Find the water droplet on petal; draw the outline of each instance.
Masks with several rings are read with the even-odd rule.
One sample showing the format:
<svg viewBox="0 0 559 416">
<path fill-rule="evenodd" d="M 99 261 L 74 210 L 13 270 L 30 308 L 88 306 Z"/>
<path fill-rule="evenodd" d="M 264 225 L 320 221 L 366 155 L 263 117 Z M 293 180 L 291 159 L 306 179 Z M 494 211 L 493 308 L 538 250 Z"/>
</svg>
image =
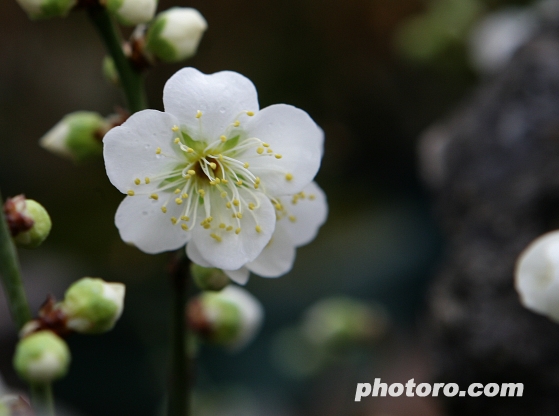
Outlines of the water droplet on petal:
<svg viewBox="0 0 559 416">
<path fill-rule="evenodd" d="M 225 114 L 226 109 L 223 107 L 222 106 L 219 110 L 219 112 L 223 114 L 224 112 Z"/>
</svg>

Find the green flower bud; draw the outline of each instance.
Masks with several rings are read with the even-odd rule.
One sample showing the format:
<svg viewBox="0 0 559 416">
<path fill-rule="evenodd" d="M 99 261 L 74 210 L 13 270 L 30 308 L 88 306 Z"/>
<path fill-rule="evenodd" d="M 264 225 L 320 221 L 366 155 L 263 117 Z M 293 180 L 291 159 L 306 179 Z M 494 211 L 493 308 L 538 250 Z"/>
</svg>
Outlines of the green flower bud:
<svg viewBox="0 0 559 416">
<path fill-rule="evenodd" d="M 189 327 L 203 339 L 210 343 L 223 346 L 233 350 L 239 350 L 249 343 L 254 338 L 260 327 L 263 319 L 263 308 L 259 301 L 248 292 L 237 286 L 231 285 L 218 292 L 205 292 L 189 303 L 188 311 Z"/>
<path fill-rule="evenodd" d="M 386 312 L 378 306 L 373 306 L 357 300 L 345 297 L 335 297 L 319 301 L 308 310 L 302 322 L 302 329 L 307 339 L 313 344 L 336 348 L 343 348 L 365 342 L 369 342 L 377 340 L 385 333 L 388 321 Z"/>
<path fill-rule="evenodd" d="M 31 19 L 42 19 L 54 17 L 65 17 L 71 9 L 76 5 L 77 1 L 75 0 L 16 0 L 25 11 Z"/>
<path fill-rule="evenodd" d="M 191 267 L 191 273 L 194 281 L 197 286 L 202 290 L 215 291 L 219 291 L 228 285 L 230 281 L 228 276 L 220 269 L 216 268 L 211 268 L 203 267 L 192 262 Z"/>
<path fill-rule="evenodd" d="M 99 278 L 95 278 L 85 277 L 72 284 L 66 292 L 63 302 L 61 302 L 60 307 L 68 319 L 66 326 L 70 329 L 80 333 L 89 334 L 96 334 L 106 332 L 112 329 L 122 313 L 124 304 L 125 288 L 124 284 L 118 283 L 108 283 Z"/>
<path fill-rule="evenodd" d="M 109 56 L 105 56 L 102 63 L 102 72 L 106 80 L 115 85 L 119 85 L 120 82 L 118 72 L 115 65 L 114 60 Z"/>
<path fill-rule="evenodd" d="M 13 362 L 14 367 L 21 378 L 32 383 L 48 383 L 64 376 L 67 372 L 70 361 L 70 352 L 66 342 L 50 331 L 47 330 L 34 333 L 20 340 L 17 346 Z"/>
<path fill-rule="evenodd" d="M 52 226 L 50 216 L 43 206 L 34 200 L 26 199 L 24 195 L 19 195 L 13 198 L 9 198 L 4 205 L 4 211 L 11 234 L 16 244 L 25 248 L 35 248 L 42 244 L 49 234 Z"/>
<path fill-rule="evenodd" d="M 121 24 L 131 26 L 148 22 L 153 19 L 157 6 L 157 0 L 106 0 L 105 5 L 109 12 L 115 16 L 115 17 Z"/>
<path fill-rule="evenodd" d="M 146 51 L 150 53 L 163 62 L 178 62 L 187 59 L 195 54 L 202 36 L 207 28 L 207 22 L 197 10 L 190 8 L 175 7 L 158 14 L 153 22 L 148 29 L 146 37 Z"/>
<path fill-rule="evenodd" d="M 63 157 L 79 162 L 102 154 L 102 138 L 110 127 L 106 120 L 100 115 L 94 112 L 79 111 L 67 115 L 40 139 L 40 145 L 51 152 Z"/>
</svg>

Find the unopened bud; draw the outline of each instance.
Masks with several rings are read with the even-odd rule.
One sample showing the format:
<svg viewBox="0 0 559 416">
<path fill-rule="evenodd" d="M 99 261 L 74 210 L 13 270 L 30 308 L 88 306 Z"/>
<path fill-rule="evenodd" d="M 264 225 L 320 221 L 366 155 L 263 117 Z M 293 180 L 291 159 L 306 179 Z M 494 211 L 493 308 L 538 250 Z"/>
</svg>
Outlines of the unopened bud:
<svg viewBox="0 0 559 416">
<path fill-rule="evenodd" d="M 114 15 L 119 22 L 124 25 L 131 26 L 149 22 L 153 19 L 157 6 L 157 0 L 106 0 L 105 4 L 109 12 Z"/>
<path fill-rule="evenodd" d="M 188 309 L 189 327 L 203 339 L 208 342 L 226 347 L 232 350 L 239 350 L 252 341 L 261 326 L 263 318 L 263 308 L 259 301 L 247 291 L 237 286 L 230 285 L 219 292 L 205 292 L 190 302 Z"/>
<path fill-rule="evenodd" d="M 70 352 L 66 343 L 59 337 L 50 331 L 41 331 L 32 334 L 20 340 L 16 348 L 14 359 L 14 367 L 21 378 L 32 383 L 48 383 L 64 376 L 67 372 L 70 361 Z"/>
<path fill-rule="evenodd" d="M 76 5 L 77 1 L 75 0 L 16 0 L 25 11 L 31 19 L 43 19 L 55 17 L 61 17 L 66 16 L 71 9 Z"/>
<path fill-rule="evenodd" d="M 43 206 L 34 200 L 26 199 L 24 195 L 19 195 L 15 197 L 7 199 L 4 205 L 4 213 L 12 236 L 16 244 L 25 248 L 35 248 L 42 244 L 49 234 L 52 226 L 50 216 Z"/>
<path fill-rule="evenodd" d="M 158 14 L 153 22 L 148 29 L 146 37 L 146 50 L 160 60 L 164 62 L 178 62 L 187 59 L 195 54 L 203 34 L 207 28 L 207 22 L 199 12 L 192 8 L 175 7 Z"/>
<path fill-rule="evenodd" d="M 102 154 L 102 139 L 105 133 L 109 130 L 110 126 L 102 116 L 94 112 L 79 111 L 67 115 L 60 121 L 40 139 L 40 145 L 51 152 L 63 157 L 79 162 Z"/>
<path fill-rule="evenodd" d="M 335 297 L 322 300 L 309 308 L 302 322 L 302 330 L 308 340 L 315 345 L 323 345 L 328 347 L 339 348 L 378 340 L 386 331 L 388 321 L 386 312 L 381 307 L 370 305 L 364 302 L 345 297 Z"/>
<path fill-rule="evenodd" d="M 209 268 L 200 266 L 192 262 L 191 267 L 191 273 L 194 281 L 197 286 L 202 290 L 215 291 L 219 291 L 228 285 L 230 281 L 228 276 L 220 269 L 216 268 Z"/>
<path fill-rule="evenodd" d="M 60 309 L 65 313 L 67 320 L 66 327 L 79 333 L 94 334 L 106 332 L 112 329 L 121 315 L 123 310 L 125 291 L 125 286 L 121 283 L 108 283 L 99 278 L 95 278 L 85 277 L 72 284 L 66 292 L 64 300 L 60 303 Z"/>
</svg>

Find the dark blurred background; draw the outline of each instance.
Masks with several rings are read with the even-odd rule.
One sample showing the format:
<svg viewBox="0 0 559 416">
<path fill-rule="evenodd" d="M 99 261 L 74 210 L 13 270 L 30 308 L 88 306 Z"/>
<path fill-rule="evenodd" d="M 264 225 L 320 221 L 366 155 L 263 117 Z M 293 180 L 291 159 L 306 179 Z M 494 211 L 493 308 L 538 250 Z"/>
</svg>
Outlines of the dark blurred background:
<svg viewBox="0 0 559 416">
<path fill-rule="evenodd" d="M 196 57 L 184 63 L 153 68 L 146 81 L 151 108 L 162 109 L 162 89 L 166 80 L 182 66 L 193 66 L 208 74 L 223 69 L 238 71 L 252 80 L 258 89 L 261 106 L 284 102 L 305 109 L 326 132 L 325 155 L 317 181 L 328 195 L 330 215 L 313 244 L 299 249 L 293 271 L 277 280 L 252 276 L 247 288 L 261 300 L 267 312 L 262 334 L 244 351 L 234 356 L 213 347 L 204 348 L 197 369 L 200 402 L 212 402 L 204 415 L 441 415 L 436 404 L 424 399 L 380 399 L 353 403 L 356 382 L 371 382 L 377 377 L 404 383 L 411 378 L 428 380 L 429 363 L 418 336 L 426 290 L 443 247 L 426 193 L 420 183 L 416 159 L 417 137 L 433 122 L 445 117 L 485 77 L 469 61 L 468 33 L 480 18 L 505 6 L 526 7 L 528 1 L 448 1 L 448 17 L 434 10 L 433 3 L 416 0 L 316 0 L 185 2 L 161 0 L 158 10 L 177 5 L 197 8 L 210 24 Z M 53 232 L 41 249 L 20 253 L 27 288 L 35 309 L 50 292 L 60 298 L 69 283 L 85 275 L 128 284 L 125 314 L 113 332 L 99 337 L 70 337 L 73 361 L 69 375 L 54 387 L 60 403 L 82 415 L 156 415 L 163 402 L 166 383 L 169 300 L 169 288 L 165 267 L 169 255 L 149 256 L 122 243 L 112 220 L 122 196 L 107 180 L 102 160 L 77 166 L 38 147 L 38 139 L 67 113 L 86 109 L 106 115 L 125 103 L 119 91 L 104 81 L 100 70 L 104 49 L 83 12 L 74 12 L 67 18 L 32 23 L 13 0 L 0 2 L 0 188 L 5 197 L 21 193 L 44 204 L 53 219 Z M 271 354 L 278 332 L 298 322 L 305 308 L 323 297 L 343 294 L 385 306 L 393 322 L 388 336 L 376 348 L 363 351 L 359 358 L 342 361 L 313 376 L 292 378 Z M 3 297 L 0 301 L 0 373 L 12 388 L 25 388 L 10 368 L 16 336 Z M 451 27 L 439 28 L 441 19 Z"/>
</svg>

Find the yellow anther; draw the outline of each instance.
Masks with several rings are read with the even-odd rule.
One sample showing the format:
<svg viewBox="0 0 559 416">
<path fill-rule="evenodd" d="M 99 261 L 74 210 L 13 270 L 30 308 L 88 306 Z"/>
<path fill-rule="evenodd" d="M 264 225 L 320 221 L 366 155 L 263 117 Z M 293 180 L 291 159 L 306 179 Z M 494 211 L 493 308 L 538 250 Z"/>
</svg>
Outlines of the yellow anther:
<svg viewBox="0 0 559 416">
<path fill-rule="evenodd" d="M 215 180 L 216 184 L 220 184 L 221 182 L 221 180 L 220 179 L 216 177 Z"/>
<path fill-rule="evenodd" d="M 280 154 L 275 154 L 275 158 L 277 159 L 281 159 L 282 157 L 282 155 Z"/>
<path fill-rule="evenodd" d="M 149 184 L 151 181 L 149 177 L 145 177 L 144 182 L 146 183 L 144 184 Z"/>
<path fill-rule="evenodd" d="M 314 194 L 310 194 L 309 196 L 309 200 L 315 200 L 316 196 Z"/>
<path fill-rule="evenodd" d="M 221 142 L 225 142 L 227 139 L 227 137 L 223 135 L 221 136 L 220 137 Z"/>
<path fill-rule="evenodd" d="M 191 219 L 187 216 L 182 216 L 179 218 L 183 221 L 188 221 Z"/>
<path fill-rule="evenodd" d="M 174 226 L 177 222 L 177 218 L 175 217 L 171 217 L 171 221 Z"/>
<path fill-rule="evenodd" d="M 161 209 L 162 212 L 165 213 L 167 212 L 167 210 L 166 206 L 162 206 Z"/>
<path fill-rule="evenodd" d="M 136 193 L 132 190 L 128 190 L 130 191 L 127 191 L 127 194 L 130 196 L 134 196 L 135 194 Z"/>
<path fill-rule="evenodd" d="M 180 198 L 176 198 L 175 201 L 177 205 L 181 205 L 183 202 L 184 201 Z"/>
<path fill-rule="evenodd" d="M 159 147 L 157 147 L 156 150 L 156 154 L 161 154 L 162 149 Z"/>
<path fill-rule="evenodd" d="M 240 123 L 238 120 L 234 122 L 233 125 L 235 127 L 239 127 Z"/>
<path fill-rule="evenodd" d="M 288 217 L 291 222 L 296 222 L 296 217 L 293 215 L 291 215 Z"/>
<path fill-rule="evenodd" d="M 196 119 L 197 117 L 198 119 L 202 116 L 202 112 L 199 110 L 198 110 L 196 115 Z"/>
<path fill-rule="evenodd" d="M 264 148 L 262 147 L 258 147 L 256 150 L 256 151 L 258 154 L 262 154 L 264 152 Z"/>
<path fill-rule="evenodd" d="M 179 139 L 178 137 L 174 139 L 174 143 L 177 144 L 180 142 L 180 137 Z"/>
<path fill-rule="evenodd" d="M 239 211 L 236 215 L 237 218 L 240 219 L 243 217 L 242 213 L 240 212 Z"/>
<path fill-rule="evenodd" d="M 263 142 L 262 145 L 263 146 L 267 148 L 270 146 L 268 143 Z"/>
<path fill-rule="evenodd" d="M 246 169 L 249 167 L 249 163 L 247 162 L 245 162 L 243 166 L 244 166 L 245 170 Z"/>
<path fill-rule="evenodd" d="M 254 183 L 256 184 L 254 184 L 254 189 L 258 189 L 259 188 L 259 184 Z"/>
<path fill-rule="evenodd" d="M 227 201 L 226 206 L 229 210 L 230 209 L 232 205 L 230 204 L 232 203 L 228 202 Z"/>
<path fill-rule="evenodd" d="M 219 228 L 224 229 L 226 228 L 226 224 L 222 223 L 220 223 L 219 226 Z"/>
<path fill-rule="evenodd" d="M 307 195 L 303 192 L 300 192 L 299 194 L 302 199 L 304 199 L 306 196 Z"/>
<path fill-rule="evenodd" d="M 239 186 L 241 186 L 243 184 L 242 180 L 239 180 L 235 183 Z"/>
<path fill-rule="evenodd" d="M 260 233 L 262 230 L 261 226 L 259 225 L 258 224 L 255 228 L 256 232 Z"/>
<path fill-rule="evenodd" d="M 199 189 L 198 192 L 201 197 L 204 197 L 205 195 L 205 190 L 203 189 Z"/>
<path fill-rule="evenodd" d="M 187 193 L 183 193 L 181 196 L 181 198 L 185 199 L 188 198 L 189 195 Z"/>
<path fill-rule="evenodd" d="M 203 226 L 204 229 L 209 229 L 211 227 L 210 224 L 206 223 L 204 223 Z"/>
<path fill-rule="evenodd" d="M 195 171 L 191 169 L 192 170 L 188 170 L 187 173 L 190 175 L 195 175 L 196 172 Z"/>
<path fill-rule="evenodd" d="M 234 199 L 233 202 L 233 203 L 235 206 L 239 206 L 240 205 L 240 201 L 238 199 Z"/>
<path fill-rule="evenodd" d="M 181 227 L 182 229 L 186 231 L 189 229 L 188 225 L 183 223 L 182 222 Z"/>
<path fill-rule="evenodd" d="M 216 185 L 216 182 L 214 181 L 210 181 L 209 184 L 212 185 Z"/>
<path fill-rule="evenodd" d="M 233 230 L 233 226 L 227 226 L 226 231 L 229 231 Z"/>
<path fill-rule="evenodd" d="M 268 148 L 267 151 L 267 153 L 273 153 L 273 150 L 270 148 Z"/>
<path fill-rule="evenodd" d="M 194 151 L 192 148 L 188 147 L 186 151 L 188 153 L 193 153 Z"/>
<path fill-rule="evenodd" d="M 254 112 L 252 111 L 248 111 L 246 112 L 247 116 L 251 116 L 250 117 L 254 116 Z"/>
<path fill-rule="evenodd" d="M 224 198 L 227 196 L 227 192 L 226 191 L 222 191 L 220 195 L 223 199 Z"/>
<path fill-rule="evenodd" d="M 223 156 L 224 155 L 220 154 L 219 153 L 218 158 L 221 162 L 222 161 L 224 160 Z"/>
<path fill-rule="evenodd" d="M 171 130 L 174 132 L 175 132 L 179 131 L 179 127 L 176 125 L 174 125 Z"/>
<path fill-rule="evenodd" d="M 282 207 L 281 203 L 277 202 L 274 205 L 277 210 L 281 211 L 283 207 Z"/>
<path fill-rule="evenodd" d="M 181 191 L 181 189 L 177 188 L 176 188 L 174 192 L 174 194 L 179 194 Z"/>
<path fill-rule="evenodd" d="M 241 232 L 241 228 L 237 228 L 235 231 L 235 235 L 236 233 L 237 235 Z"/>
<path fill-rule="evenodd" d="M 184 178 L 188 180 L 189 179 L 191 178 L 191 175 L 187 174 Z"/>
<path fill-rule="evenodd" d="M 287 181 L 291 181 L 293 179 L 293 175 L 291 173 L 287 173 L 285 176 L 285 178 Z"/>
<path fill-rule="evenodd" d="M 261 180 L 259 177 L 256 177 L 255 179 L 255 183 L 258 184 L 260 184 Z"/>
<path fill-rule="evenodd" d="M 139 178 L 136 178 L 134 181 L 134 182 L 136 185 L 140 185 L 141 181 Z"/>
<path fill-rule="evenodd" d="M 236 215 L 236 213 L 233 213 L 232 215 L 232 219 L 233 217 L 234 219 L 237 218 Z"/>
<path fill-rule="evenodd" d="M 253 210 L 255 208 L 255 204 L 251 202 L 251 203 L 248 204 L 248 208 L 251 210 Z"/>
<path fill-rule="evenodd" d="M 220 242 L 222 241 L 222 238 L 218 235 L 214 233 L 213 233 L 209 235 L 217 241 Z"/>
<path fill-rule="evenodd" d="M 154 193 L 150 195 L 150 197 L 151 199 L 158 200 L 158 198 L 159 198 L 157 194 Z"/>
<path fill-rule="evenodd" d="M 213 221 L 213 217 L 210 216 L 206 218 L 205 221 L 209 223 Z"/>
<path fill-rule="evenodd" d="M 208 165 L 210 165 L 211 169 L 215 170 L 217 166 L 216 163 L 212 162 Z"/>
</svg>

